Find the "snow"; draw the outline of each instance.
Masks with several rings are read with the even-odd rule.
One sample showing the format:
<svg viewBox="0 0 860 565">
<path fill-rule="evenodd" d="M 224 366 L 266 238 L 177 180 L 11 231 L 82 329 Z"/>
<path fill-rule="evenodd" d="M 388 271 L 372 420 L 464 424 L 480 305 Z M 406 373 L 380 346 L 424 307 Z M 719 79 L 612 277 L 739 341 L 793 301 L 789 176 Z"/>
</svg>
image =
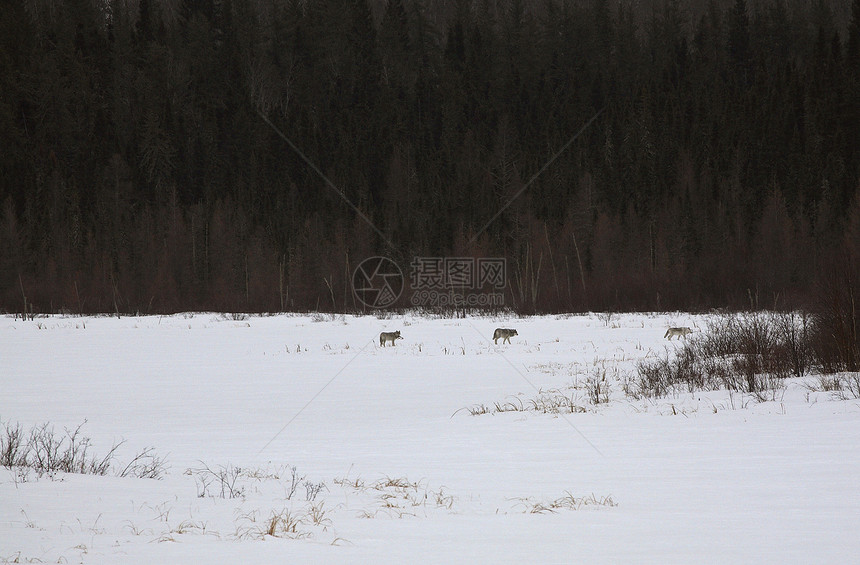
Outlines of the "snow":
<svg viewBox="0 0 860 565">
<path fill-rule="evenodd" d="M 168 464 L 162 479 L 64 474 L 39 476 L 34 470 L 0 468 L 0 562 L 155 563 L 316 562 L 324 563 L 605 562 L 644 563 L 848 563 L 860 553 L 860 401 L 809 390 L 814 378 L 794 379 L 768 403 L 725 390 L 684 394 L 658 399 L 636 399 L 624 393 L 624 380 L 635 377 L 636 361 L 681 347 L 684 341 L 662 339 L 667 326 L 705 327 L 705 317 L 680 313 L 447 319 L 416 315 L 353 316 L 309 315 L 248 316 L 197 313 L 163 317 L 52 317 L 26 321 L 0 317 L 0 421 L 27 429 L 49 422 L 60 432 L 80 426 L 98 456 L 123 439 L 114 466 L 119 468 L 150 445 Z M 481 406 L 529 407 L 542 395 L 565 394 L 578 411 L 559 414 L 522 410 L 472 415 Z M 592 404 L 587 389 L 588 380 L 605 375 L 610 402 Z M 517 328 L 511 344 L 492 344 L 495 327 Z M 404 335 L 394 347 L 379 347 L 379 332 L 398 330 Z M 223 489 L 220 475 L 232 481 L 235 497 Z M 315 497 L 307 489 L 325 483 Z"/>
</svg>

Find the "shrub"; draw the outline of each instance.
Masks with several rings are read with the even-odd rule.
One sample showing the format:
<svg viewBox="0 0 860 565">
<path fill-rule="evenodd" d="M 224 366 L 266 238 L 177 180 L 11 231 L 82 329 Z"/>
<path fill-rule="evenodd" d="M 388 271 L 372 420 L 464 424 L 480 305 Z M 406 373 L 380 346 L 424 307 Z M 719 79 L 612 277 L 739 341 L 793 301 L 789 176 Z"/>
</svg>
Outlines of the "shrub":
<svg viewBox="0 0 860 565">
<path fill-rule="evenodd" d="M 115 443 L 104 456 L 90 455 L 91 439 L 81 433 L 85 421 L 73 430 L 65 429 L 63 434 L 58 434 L 50 423 L 44 423 L 31 429 L 25 443 L 23 430 L 19 424 L 3 424 L 3 430 L 0 434 L 0 464 L 10 468 L 15 467 L 33 469 L 39 476 L 46 475 L 53 477 L 57 472 L 83 474 L 106 475 L 111 471 L 116 452 L 124 442 Z M 131 476 L 143 478 L 161 478 L 165 468 L 164 460 L 155 455 L 153 448 L 147 448 L 138 454 L 119 472 L 119 476 Z"/>
<path fill-rule="evenodd" d="M 770 392 L 781 389 L 783 379 L 792 376 L 803 376 L 808 372 L 811 364 L 808 342 L 809 319 L 806 315 L 797 313 L 755 313 L 720 316 L 709 321 L 705 330 L 689 338 L 682 347 L 671 355 L 667 350 L 662 357 L 641 360 L 637 365 L 638 393 L 643 396 L 664 396 L 681 388 L 689 391 L 724 388 L 753 394 L 763 399 Z"/>
<path fill-rule="evenodd" d="M 0 438 L 0 465 L 10 468 L 18 466 L 25 466 L 29 450 L 28 444 L 24 442 L 24 433 L 19 422 L 13 426 L 4 423 L 4 431 Z"/>
<path fill-rule="evenodd" d="M 831 267 L 829 276 L 822 278 L 818 294 L 819 298 L 815 307 L 815 316 L 812 329 L 811 344 L 815 357 L 823 373 L 852 372 L 860 371 L 860 337 L 857 332 L 860 325 L 860 313 L 857 309 L 854 285 L 855 276 L 849 260 Z"/>
</svg>

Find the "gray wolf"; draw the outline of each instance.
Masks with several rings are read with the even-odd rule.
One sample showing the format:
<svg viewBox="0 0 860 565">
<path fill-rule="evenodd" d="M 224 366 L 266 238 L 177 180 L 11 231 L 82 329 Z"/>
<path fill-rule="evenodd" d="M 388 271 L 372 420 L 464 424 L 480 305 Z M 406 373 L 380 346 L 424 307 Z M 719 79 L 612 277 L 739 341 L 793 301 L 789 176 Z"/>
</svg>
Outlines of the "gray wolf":
<svg viewBox="0 0 860 565">
<path fill-rule="evenodd" d="M 503 345 L 506 340 L 510 345 L 510 337 L 519 335 L 515 329 L 497 328 L 494 333 L 493 338 L 495 344 L 497 344 L 497 339 L 502 338 L 503 340 Z"/>
<path fill-rule="evenodd" d="M 390 342 L 393 347 L 397 339 L 403 339 L 400 334 L 400 330 L 393 332 L 382 332 L 379 338 L 380 342 L 380 346 L 384 347 L 386 342 Z"/>
<path fill-rule="evenodd" d="M 664 338 L 668 338 L 671 342 L 672 336 L 677 336 L 679 339 L 693 332 L 692 328 L 686 327 L 670 327 L 664 335 Z"/>
</svg>

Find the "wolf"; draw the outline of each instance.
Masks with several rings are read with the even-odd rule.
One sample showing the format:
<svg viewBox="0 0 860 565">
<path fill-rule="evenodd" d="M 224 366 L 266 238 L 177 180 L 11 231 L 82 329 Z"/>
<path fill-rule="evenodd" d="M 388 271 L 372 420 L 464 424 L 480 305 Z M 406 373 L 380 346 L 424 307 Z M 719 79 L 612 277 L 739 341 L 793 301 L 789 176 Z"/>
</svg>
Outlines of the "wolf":
<svg viewBox="0 0 860 565">
<path fill-rule="evenodd" d="M 672 336 L 677 336 L 679 339 L 693 332 L 692 328 L 686 327 L 670 327 L 664 335 L 664 338 L 668 338 L 671 342 Z"/>
<path fill-rule="evenodd" d="M 497 344 L 497 339 L 502 338 L 504 342 L 510 343 L 510 337 L 519 335 L 515 329 L 509 329 L 499 328 L 494 331 L 493 339 L 495 344 Z"/>
<path fill-rule="evenodd" d="M 380 346 L 384 347 L 386 342 L 390 342 L 393 347 L 397 339 L 403 339 L 400 334 L 400 330 L 393 332 L 382 332 L 379 337 L 380 342 Z"/>
</svg>

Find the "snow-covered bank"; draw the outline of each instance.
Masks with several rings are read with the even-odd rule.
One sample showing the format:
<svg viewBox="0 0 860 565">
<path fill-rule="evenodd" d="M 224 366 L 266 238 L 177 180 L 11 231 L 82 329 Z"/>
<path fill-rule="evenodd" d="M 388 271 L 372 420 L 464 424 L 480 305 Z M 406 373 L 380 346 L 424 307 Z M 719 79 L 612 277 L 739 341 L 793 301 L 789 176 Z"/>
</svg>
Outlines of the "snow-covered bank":
<svg viewBox="0 0 860 565">
<path fill-rule="evenodd" d="M 703 318 L 684 314 L 444 319 L 415 317 L 287 316 L 258 317 L 189 314 L 168 317 L 0 319 L 0 420 L 29 428 L 49 421 L 59 430 L 81 425 L 98 453 L 125 439 L 116 457 L 123 461 L 151 445 L 169 464 L 163 480 L 69 475 L 50 478 L 20 469 L 0 469 L 0 560 L 100 563 L 373 562 L 721 562 L 852 562 L 860 551 L 857 533 L 860 522 L 860 400 L 839 400 L 805 386 L 816 379 L 789 380 L 777 400 L 763 403 L 723 391 L 634 400 L 623 392 L 638 359 L 680 346 L 662 339 L 668 325 L 704 326 Z M 531 409 L 546 394 L 563 394 L 576 409 L 554 413 Z M 492 344 L 495 327 L 517 328 L 511 344 Z M 608 402 L 592 403 L 588 383 L 601 379 Z M 402 331 L 395 347 L 378 347 L 380 331 Z"/>
</svg>

